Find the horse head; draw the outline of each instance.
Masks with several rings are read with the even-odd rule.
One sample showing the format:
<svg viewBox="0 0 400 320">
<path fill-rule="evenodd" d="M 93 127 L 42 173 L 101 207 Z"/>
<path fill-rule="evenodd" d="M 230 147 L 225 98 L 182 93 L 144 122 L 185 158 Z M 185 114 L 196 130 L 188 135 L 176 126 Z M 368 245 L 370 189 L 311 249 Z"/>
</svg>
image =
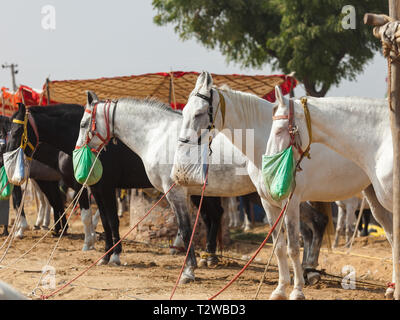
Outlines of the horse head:
<svg viewBox="0 0 400 320">
<path fill-rule="evenodd" d="M 194 142 L 200 144 L 203 137 L 215 129 L 221 130 L 223 126 L 223 112 L 218 112 L 220 97 L 217 90 L 213 86 L 213 80 L 211 74 L 207 72 L 202 72 L 198 78 L 194 89 L 189 96 L 188 101 L 182 113 L 183 117 L 182 125 L 179 138 L 179 141 L 184 142 Z M 208 142 L 207 140 L 202 143 Z M 215 132 L 211 132 L 212 135 Z"/>
<path fill-rule="evenodd" d="M 111 101 L 100 101 L 95 93 L 87 90 L 87 103 L 85 107 L 85 111 L 81 119 L 79 135 L 76 144 L 76 150 L 86 145 L 87 145 L 93 150 L 99 152 L 102 147 L 107 145 L 111 138 L 110 119 L 110 115 Z M 113 112 L 116 107 L 115 103 Z"/>
<path fill-rule="evenodd" d="M 275 92 L 277 103 L 273 110 L 271 130 L 268 141 L 265 155 L 270 156 L 277 154 L 290 147 L 290 146 L 294 146 L 295 157 L 298 158 L 306 152 L 310 138 L 307 135 L 307 125 L 304 118 L 298 117 L 295 111 L 297 106 L 297 108 L 301 107 L 296 101 L 287 99 L 283 97 L 280 87 L 276 85 Z"/>
</svg>

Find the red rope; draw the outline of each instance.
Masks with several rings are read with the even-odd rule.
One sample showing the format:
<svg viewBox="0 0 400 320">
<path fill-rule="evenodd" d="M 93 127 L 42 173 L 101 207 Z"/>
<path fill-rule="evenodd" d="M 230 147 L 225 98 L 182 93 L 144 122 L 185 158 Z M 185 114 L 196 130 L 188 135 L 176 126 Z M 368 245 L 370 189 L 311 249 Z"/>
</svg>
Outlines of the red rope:
<svg viewBox="0 0 400 320">
<path fill-rule="evenodd" d="M 193 228 L 191 238 L 188 247 L 185 259 L 180 271 L 180 273 L 174 287 L 170 297 L 171 301 L 173 297 L 176 290 L 185 266 L 187 261 L 188 255 L 191 247 L 195 232 L 198 221 L 201 208 L 205 190 L 207 182 L 208 176 L 208 168 L 207 171 L 204 183 L 202 190 L 201 197 L 195 222 Z"/>
<path fill-rule="evenodd" d="M 207 300 L 212 300 L 215 298 L 229 287 L 232 283 L 236 281 L 239 277 L 247 268 L 252 262 L 267 242 L 267 241 L 272 233 L 275 229 L 279 221 L 283 215 L 286 209 L 288 202 L 287 202 L 281 212 L 268 234 L 255 253 L 247 263 L 227 285 L 214 295 Z"/>
<path fill-rule="evenodd" d="M 42 295 L 41 298 L 43 300 L 47 299 L 58 293 L 80 277 L 90 269 L 93 267 L 103 258 L 110 252 L 123 240 L 144 220 L 159 203 L 172 189 L 174 187 L 175 187 L 176 183 L 174 183 L 166 193 L 157 201 L 141 219 L 123 236 L 120 240 L 103 255 L 91 265 L 71 280 L 63 286 L 60 288 L 54 291 L 48 295 Z"/>
</svg>

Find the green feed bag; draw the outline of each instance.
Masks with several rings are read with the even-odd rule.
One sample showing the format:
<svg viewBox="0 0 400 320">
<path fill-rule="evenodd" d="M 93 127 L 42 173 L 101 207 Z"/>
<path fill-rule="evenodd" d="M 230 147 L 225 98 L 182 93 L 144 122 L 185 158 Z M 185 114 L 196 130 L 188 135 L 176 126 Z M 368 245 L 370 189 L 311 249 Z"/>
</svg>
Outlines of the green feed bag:
<svg viewBox="0 0 400 320">
<path fill-rule="evenodd" d="M 90 186 L 97 183 L 101 179 L 103 171 L 103 168 L 100 160 L 96 158 L 95 154 L 93 153 L 87 145 L 86 145 L 81 148 L 74 150 L 73 155 L 73 161 L 74 175 L 76 180 L 81 184 L 85 183 Z M 92 169 L 93 162 L 94 164 L 93 169 Z M 90 172 L 90 177 L 88 176 Z"/>
<path fill-rule="evenodd" d="M 3 165 L 0 170 L 0 200 L 5 200 L 9 199 L 12 193 L 14 185 L 10 183 L 9 184 L 8 178 L 6 174 L 5 168 Z"/>
<path fill-rule="evenodd" d="M 263 155 L 262 160 L 262 173 L 263 177 L 267 190 L 270 195 L 272 199 L 279 202 L 288 197 L 293 188 L 295 184 L 294 176 L 295 168 L 295 164 L 292 147 L 289 148 L 277 154 L 270 156 Z"/>
</svg>

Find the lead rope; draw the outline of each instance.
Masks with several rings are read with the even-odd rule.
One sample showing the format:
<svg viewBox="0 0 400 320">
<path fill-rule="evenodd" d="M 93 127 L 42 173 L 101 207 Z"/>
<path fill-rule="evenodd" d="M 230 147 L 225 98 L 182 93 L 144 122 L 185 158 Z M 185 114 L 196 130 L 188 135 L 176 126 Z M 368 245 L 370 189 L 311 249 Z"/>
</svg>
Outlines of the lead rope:
<svg viewBox="0 0 400 320">
<path fill-rule="evenodd" d="M 175 182 L 166 193 L 157 201 L 141 219 L 113 246 L 104 254 L 88 267 L 80 273 L 67 283 L 60 288 L 54 291 L 48 295 L 41 295 L 41 300 L 45 300 L 53 296 L 68 286 L 80 277 L 90 269 L 94 267 L 98 262 L 108 254 L 123 240 L 144 220 L 161 201 L 175 186 L 176 184 Z"/>
<path fill-rule="evenodd" d="M 215 298 L 228 288 L 232 283 L 236 281 L 252 262 L 256 257 L 263 247 L 264 247 L 272 233 L 275 229 L 278 223 L 282 217 L 283 217 L 287 210 L 287 206 L 289 202 L 289 200 L 288 200 L 285 205 L 283 209 L 281 211 L 277 219 L 269 232 L 264 240 L 254 254 L 246 264 L 234 277 L 229 283 L 214 295 L 207 300 L 212 300 Z M 283 222 L 281 225 L 282 226 Z"/>
<path fill-rule="evenodd" d="M 204 183 L 202 189 L 201 197 L 197 213 L 195 222 L 193 228 L 192 233 L 185 257 L 184 262 L 181 268 L 180 273 L 173 289 L 170 298 L 170 300 L 172 300 L 183 272 L 183 270 L 186 264 L 189 252 L 190 252 L 191 247 L 195 232 L 199 218 L 200 211 L 202 206 L 202 203 L 206 186 L 207 186 L 208 174 L 208 168 L 210 167 L 207 167 L 207 171 Z"/>
</svg>

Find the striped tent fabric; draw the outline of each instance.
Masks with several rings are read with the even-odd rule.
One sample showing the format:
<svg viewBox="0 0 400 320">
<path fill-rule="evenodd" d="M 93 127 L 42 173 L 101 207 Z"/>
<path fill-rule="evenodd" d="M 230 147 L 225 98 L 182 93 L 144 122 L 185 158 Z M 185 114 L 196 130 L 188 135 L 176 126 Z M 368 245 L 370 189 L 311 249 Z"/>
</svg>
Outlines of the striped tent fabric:
<svg viewBox="0 0 400 320">
<path fill-rule="evenodd" d="M 64 103 L 74 103 L 84 105 L 86 104 L 86 90 L 94 91 L 100 99 L 115 99 L 123 97 L 134 97 L 139 98 L 154 97 L 165 103 L 169 104 L 174 108 L 182 109 L 185 105 L 189 95 L 194 88 L 199 74 L 198 72 L 188 72 L 177 71 L 166 73 L 150 73 L 138 75 L 94 79 L 80 80 L 47 81 L 43 89 L 44 92 L 49 92 L 51 100 Z M 274 101 L 274 87 L 277 85 L 281 86 L 283 93 L 286 94 L 298 84 L 294 77 L 285 75 L 247 75 L 231 74 L 227 75 L 217 74 L 212 74 L 213 80 L 216 86 L 226 85 L 235 90 L 253 93 L 270 101 Z"/>
</svg>

